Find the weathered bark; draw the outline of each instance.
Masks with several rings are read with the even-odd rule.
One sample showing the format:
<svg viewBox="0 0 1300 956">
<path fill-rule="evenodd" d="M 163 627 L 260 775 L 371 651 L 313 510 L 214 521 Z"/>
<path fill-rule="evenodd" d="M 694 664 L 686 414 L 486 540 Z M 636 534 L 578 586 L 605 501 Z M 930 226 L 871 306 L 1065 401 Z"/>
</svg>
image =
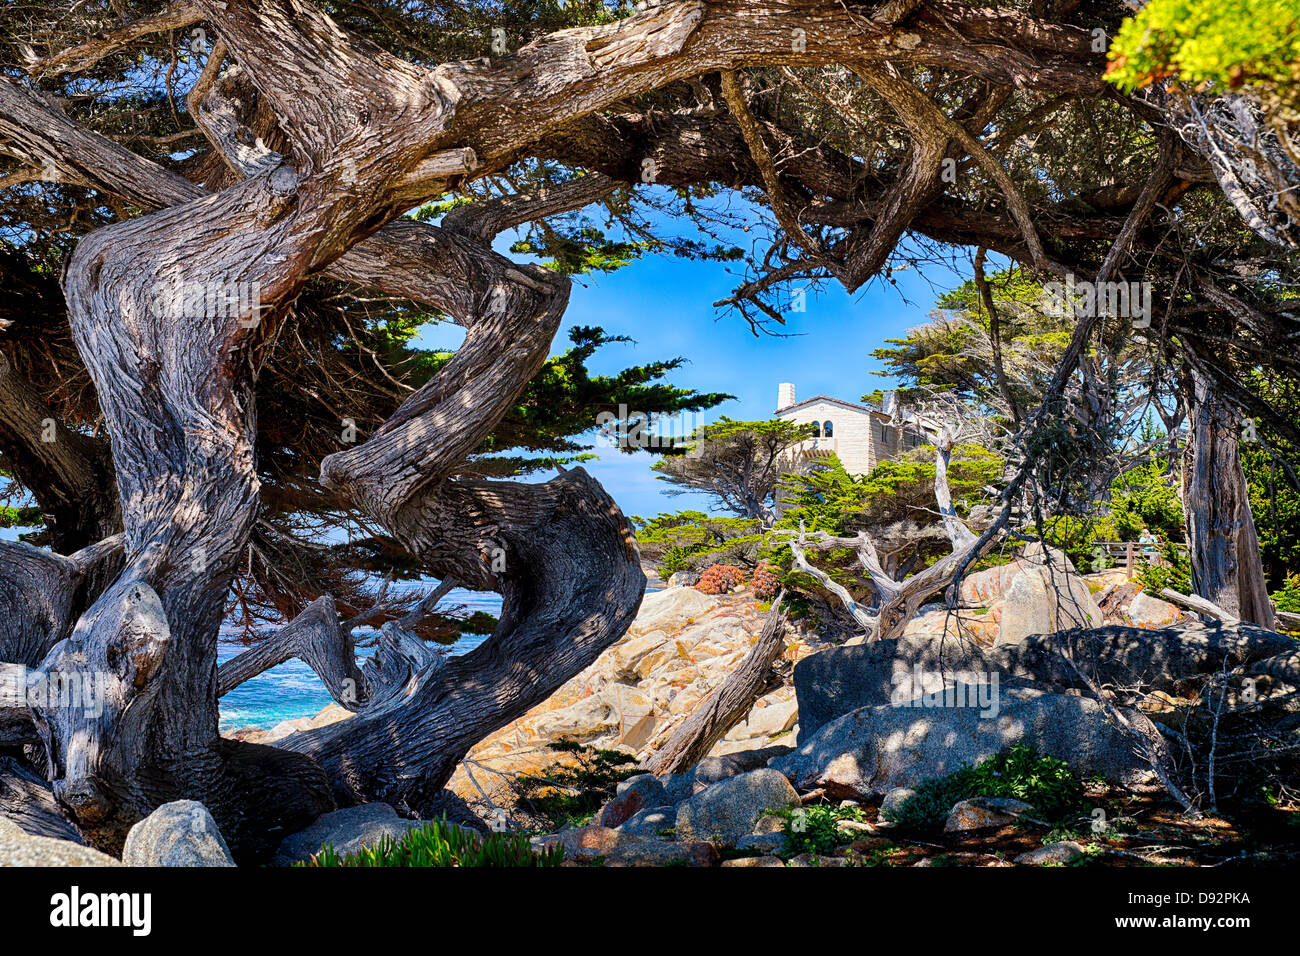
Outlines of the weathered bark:
<svg viewBox="0 0 1300 956">
<path fill-rule="evenodd" d="M 345 722 L 290 737 L 280 745 L 312 755 L 335 779 L 340 800 L 381 799 L 417 812 L 434 800 L 468 749 L 488 733 L 523 715 L 589 664 L 628 628 L 639 606 L 645 583 L 631 529 L 607 494 L 580 468 L 538 487 L 506 482 L 448 482 L 414 504 L 408 544 L 435 573 L 450 565 L 473 586 L 493 586 L 502 593 L 503 609 L 498 630 L 475 652 L 434 665 L 415 675 L 401 694 Z M 485 541 L 501 549 L 507 573 L 492 573 L 489 560 L 480 562 L 478 549 Z"/>
<path fill-rule="evenodd" d="M 40 506 L 54 551 L 67 555 L 120 531 L 119 507 L 107 443 L 70 431 L 51 411 L 5 356 L 0 354 L 0 451 Z"/>
<path fill-rule="evenodd" d="M 1206 599 L 1197 595 L 1185 595 L 1167 588 L 1162 588 L 1159 593 L 1160 597 L 1169 602 L 1188 609 L 1210 618 L 1232 624 L 1239 623 L 1239 619 Z"/>
<path fill-rule="evenodd" d="M 1087 31 L 955 4 L 732 3 L 672 2 L 617 24 L 571 30 L 541 38 L 510 56 L 423 68 L 400 61 L 347 34 L 305 0 L 200 0 L 197 6 L 278 121 L 286 159 L 263 150 L 245 158 L 209 115 L 209 134 L 248 178 L 214 195 L 73 124 L 37 97 L 0 77 L 0 131 L 21 157 L 56 163 L 62 176 L 164 211 L 93 233 L 76 250 L 65 277 L 70 320 L 112 434 L 126 539 L 125 568 L 43 661 L 43 673 L 85 670 L 107 675 L 110 705 L 98 716 L 36 707 L 59 798 L 100 845 L 112 848 L 130 823 L 159 802 L 185 796 L 205 800 L 239 855 L 263 853 L 268 832 L 330 805 L 325 778 L 309 753 L 336 776 L 340 799 L 385 798 L 414 809 L 429 803 L 469 745 L 542 700 L 624 631 L 645 587 L 630 531 L 610 499 L 579 469 L 543 486 L 453 480 L 447 476 L 489 433 L 545 357 L 567 297 L 567 283 L 541 270 L 513 265 L 484 246 L 493 224 L 439 229 L 393 218 L 465 177 L 498 173 L 567 123 L 680 79 L 754 64 L 897 63 L 957 68 L 1004 85 L 1095 92 L 1102 83 Z M 362 447 L 326 459 L 324 483 L 385 528 L 432 573 L 503 593 L 505 608 L 498 631 L 476 653 L 446 662 L 406 646 L 400 629 L 386 631 L 386 654 L 406 672 L 354 720 L 288 740 L 286 753 L 223 741 L 216 735 L 216 634 L 225 594 L 256 515 L 252 390 L 261 350 L 275 335 L 302 283 L 320 273 L 433 304 L 468 326 L 463 349 Z M 1032 228 L 925 199 L 935 137 L 920 136 L 925 160 L 889 192 L 883 218 L 850 174 L 830 196 L 848 197 L 867 240 L 858 259 L 874 264 L 910 217 L 946 238 L 983 227 L 997 233 L 989 248 L 1033 253 Z M 191 316 L 175 308 L 177 281 L 257 289 L 263 308 Z M 918 574 L 886 603 L 888 632 L 923 598 L 921 585 L 943 584 Z"/>
<path fill-rule="evenodd" d="M 784 646 L 785 615 L 781 609 L 781 596 L 773 604 L 759 638 L 742 661 L 721 686 L 696 708 L 672 736 L 643 766 L 648 772 L 658 775 L 678 772 L 691 766 L 707 756 L 717 742 L 746 717 L 756 700 L 768 690 L 773 680 L 773 666 Z"/>
<path fill-rule="evenodd" d="M 1249 503 L 1249 490 L 1240 460 L 1239 445 L 1243 423 L 1235 407 L 1225 400 L 1202 372 L 1194 369 L 1192 394 L 1188 396 L 1190 433 L 1184 459 L 1182 493 L 1194 592 L 1239 620 L 1272 629 L 1273 619 L 1254 522 Z"/>
<path fill-rule="evenodd" d="M 568 299 L 568 281 L 532 267 L 519 266 L 455 235 L 437 235 L 450 254 L 440 259 L 444 281 L 437 304 L 468 329 L 466 339 L 451 361 L 364 444 L 325 459 L 322 478 L 387 529 L 432 573 L 472 588 L 501 591 L 504 603 L 500 626 L 473 654 L 451 660 L 408 658 L 413 673 L 400 694 L 374 704 L 352 721 L 289 738 L 282 746 L 312 754 L 336 778 L 340 800 L 381 799 L 417 810 L 431 801 L 472 744 L 542 701 L 627 629 L 645 588 L 632 533 L 610 498 L 579 468 L 542 486 L 448 479 L 448 474 L 480 443 L 543 361 Z"/>
<path fill-rule="evenodd" d="M 5 573 L 5 586 L 0 589 L 0 661 L 32 667 L 36 667 L 55 644 L 69 634 L 77 618 L 102 589 L 99 582 L 112 578 L 121 562 L 122 538 L 116 535 L 67 557 L 18 542 L 0 542 L 0 563 Z"/>
<path fill-rule="evenodd" d="M 22 664 L 0 663 L 0 748 L 14 748 L 40 742 L 40 738 L 28 707 L 28 668 Z"/>
<path fill-rule="evenodd" d="M 357 665 L 351 629 L 340 626 L 333 598 L 327 594 L 313 602 L 288 624 L 273 635 L 221 665 L 218 671 L 217 697 L 222 697 L 236 687 L 271 668 L 293 658 L 301 659 L 318 675 L 333 699 L 348 710 L 355 710 L 367 703 L 369 696 L 367 681 Z"/>
<path fill-rule="evenodd" d="M 323 268 L 401 208 L 414 189 L 440 188 L 464 167 L 467 150 L 430 150 L 450 111 L 450 83 L 429 84 L 423 71 L 347 39 L 318 11 L 297 2 L 257 10 L 245 3 L 205 4 L 239 61 L 254 75 L 313 175 L 309 179 L 277 161 L 219 194 L 93 233 L 79 244 L 64 278 L 70 322 L 112 434 L 126 536 L 126 565 L 116 581 L 42 662 L 43 673 L 92 672 L 108 675 L 108 702 L 95 715 L 52 705 L 33 708 L 49 754 L 56 796 L 100 845 L 114 849 L 131 823 L 161 801 L 187 795 L 206 802 L 238 854 L 259 853 L 270 822 L 301 821 L 332 804 L 318 767 L 305 757 L 234 744 L 217 738 L 215 639 L 236 560 L 255 521 L 257 481 L 252 459 L 252 388 L 257 346 L 271 336 L 310 271 Z M 543 361 L 567 298 L 567 283 L 500 261 L 487 277 L 440 269 L 456 315 L 481 315 L 463 349 L 366 445 L 373 462 L 326 462 L 325 478 L 367 510 L 390 521 L 399 539 L 438 572 L 504 591 L 503 626 L 473 662 L 486 664 L 462 683 L 487 692 L 485 719 L 505 723 L 594 658 L 631 620 L 644 585 L 626 524 L 611 503 L 577 473 L 540 488 L 437 483 L 480 443 Z M 236 308 L 186 310 L 186 287 L 246 292 Z M 449 712 L 460 728 L 442 759 L 447 771 L 486 728 Z M 302 100 L 292 64 L 309 64 L 321 99 Z M 485 537 L 513 561 L 516 580 L 500 582 Z M 580 559 L 564 552 L 565 531 L 596 544 Z M 335 134 L 358 123 L 348 106 L 360 106 L 362 130 L 341 150 Z M 483 249 L 462 243 L 463 266 L 476 266 Z M 367 121 L 395 110 L 416 124 Z M 419 782 L 431 790 L 442 785 L 437 773 Z M 430 433 L 451 439 L 431 447 Z"/>
<path fill-rule="evenodd" d="M 252 352 L 256 337 L 270 333 L 329 231 L 356 218 L 314 197 L 293 172 L 281 167 L 213 197 L 92 233 L 79 244 L 64 276 L 70 323 L 111 432 L 126 538 L 126 564 L 117 579 L 81 618 L 71 637 L 54 646 L 41 666 L 45 672 L 92 671 L 108 675 L 112 699 L 100 714 L 41 707 L 36 712 L 50 755 L 55 794 L 99 846 L 115 849 L 132 822 L 161 802 L 185 795 L 205 801 L 231 842 L 245 853 L 261 838 L 243 829 L 267 830 L 267 818 L 302 823 L 331 804 L 321 771 L 304 761 L 270 785 L 279 799 L 296 786 L 299 791 L 278 807 L 253 785 L 232 806 L 228 762 L 243 786 L 250 785 L 251 762 L 264 757 L 282 773 L 287 758 L 253 750 L 239 755 L 217 737 L 216 637 L 235 563 L 255 521 L 258 484 L 253 463 Z M 245 292 L 233 307 L 215 303 L 203 293 Z"/>
<path fill-rule="evenodd" d="M 47 784 L 33 769 L 14 757 L 0 755 L 0 816 L 17 825 L 28 834 L 84 843 L 82 836 L 67 820 L 60 811 Z"/>
</svg>

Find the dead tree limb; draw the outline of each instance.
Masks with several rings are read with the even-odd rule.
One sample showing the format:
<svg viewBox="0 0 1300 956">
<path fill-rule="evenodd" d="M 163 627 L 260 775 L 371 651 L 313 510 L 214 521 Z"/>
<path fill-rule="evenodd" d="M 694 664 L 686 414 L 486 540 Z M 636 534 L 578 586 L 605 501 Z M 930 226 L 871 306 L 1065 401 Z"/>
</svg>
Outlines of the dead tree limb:
<svg viewBox="0 0 1300 956">
<path fill-rule="evenodd" d="M 365 705 L 369 698 L 367 681 L 357 666 L 351 629 L 340 626 L 334 601 L 331 595 L 325 595 L 313 602 L 288 624 L 266 639 L 221 665 L 218 671 L 218 697 L 222 697 L 236 687 L 269 669 L 293 658 L 301 659 L 320 677 L 331 697 L 341 706 L 354 711 Z"/>
<path fill-rule="evenodd" d="M 746 717 L 755 702 L 770 686 L 773 665 L 783 649 L 786 616 L 781 607 L 784 596 L 783 591 L 773 603 L 760 636 L 747 655 L 721 686 L 699 705 L 661 748 L 642 765 L 648 772 L 658 775 L 678 772 L 702 760 L 726 734 Z"/>
</svg>

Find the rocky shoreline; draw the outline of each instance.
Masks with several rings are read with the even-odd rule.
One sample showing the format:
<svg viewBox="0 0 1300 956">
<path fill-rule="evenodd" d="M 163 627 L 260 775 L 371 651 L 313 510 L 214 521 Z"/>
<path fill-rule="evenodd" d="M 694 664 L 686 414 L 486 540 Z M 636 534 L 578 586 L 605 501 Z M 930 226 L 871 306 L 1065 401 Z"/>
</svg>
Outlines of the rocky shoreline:
<svg viewBox="0 0 1300 956">
<path fill-rule="evenodd" d="M 571 759 L 551 746 L 560 742 L 626 754 L 630 761 L 644 762 L 719 688 L 759 638 L 769 608 L 744 589 L 716 597 L 682 585 L 648 594 L 629 631 L 550 699 L 473 747 L 446 787 L 451 816 L 476 832 L 531 832 L 535 848 L 563 847 L 568 864 L 732 866 L 845 865 L 893 848 L 889 813 L 915 795 L 918 786 L 1021 745 L 1066 764 L 1093 786 L 1138 799 L 1162 791 L 1150 755 L 1134 744 L 1151 728 L 1152 696 L 1108 707 L 1084 694 L 1076 676 L 1061 668 L 1061 645 L 1111 683 L 1144 684 L 1172 701 L 1179 681 L 1205 673 L 1225 660 L 1275 670 L 1296 655 L 1296 641 L 1258 628 L 1195 623 L 1173 606 L 1146 595 L 1120 572 L 1079 576 L 1062 554 L 1031 548 L 1020 560 L 970 576 L 962 585 L 962 610 L 922 609 L 898 640 L 834 646 L 803 627 L 787 626 L 775 671 L 778 681 L 700 762 L 681 773 L 627 778 L 588 823 L 549 833 L 519 794 L 518 781 Z M 122 861 L 129 865 L 234 865 L 215 825 L 202 805 L 184 801 L 163 807 L 133 829 Z M 1026 841 L 1018 828 L 1037 811 L 1023 802 L 979 798 L 948 807 L 944 833 L 966 840 L 972 832 L 1006 842 L 1025 863 L 1070 863 L 1083 853 L 1077 841 Z M 381 803 L 326 813 L 309 830 L 285 838 L 274 864 L 306 861 L 327 842 L 342 854 L 420 826 Z M 0 859 L 118 864 L 116 860 L 73 842 L 26 834 L 17 824 L 0 820 Z M 835 808 L 840 844 L 834 854 L 788 853 L 792 814 L 813 806 Z M 334 705 L 315 717 L 229 735 L 262 744 L 351 716 Z"/>
</svg>

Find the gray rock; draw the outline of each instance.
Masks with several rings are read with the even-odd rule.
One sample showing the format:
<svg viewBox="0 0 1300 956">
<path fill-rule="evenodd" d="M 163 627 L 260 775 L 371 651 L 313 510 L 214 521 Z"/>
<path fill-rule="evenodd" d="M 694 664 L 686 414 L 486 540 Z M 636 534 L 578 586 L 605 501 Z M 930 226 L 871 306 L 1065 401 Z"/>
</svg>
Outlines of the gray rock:
<svg viewBox="0 0 1300 956">
<path fill-rule="evenodd" d="M 858 709 L 825 726 L 793 754 L 773 762 L 772 768 L 784 774 L 801 790 L 824 788 L 829 798 L 881 796 L 898 787 L 914 786 L 929 778 L 942 777 L 994 755 L 1013 744 L 1022 743 L 1069 763 L 1081 776 L 1100 775 L 1121 787 L 1145 783 L 1151 772 L 1134 754 L 1132 741 L 1106 719 L 1097 703 L 1079 696 L 1016 688 L 1000 692 L 997 717 L 981 717 L 982 711 L 972 707 L 921 708 L 884 706 Z M 1132 720 L 1146 721 L 1142 715 L 1130 713 Z"/>
<path fill-rule="evenodd" d="M 679 843 L 667 841 L 647 841 L 619 845 L 603 855 L 603 865 L 615 867 L 650 867 L 673 866 L 708 867 L 716 865 L 718 858 L 717 850 L 707 842 Z"/>
<path fill-rule="evenodd" d="M 722 862 L 721 867 L 740 868 L 785 868 L 785 863 L 781 859 L 768 855 L 763 856 L 735 858 Z"/>
<path fill-rule="evenodd" d="M 822 856 L 809 853 L 802 853 L 786 861 L 786 867 L 832 867 L 837 868 L 850 866 L 851 862 L 847 857 L 838 857 Z"/>
<path fill-rule="evenodd" d="M 1022 854 L 1015 858 L 1015 863 L 1030 865 L 1064 865 L 1082 857 L 1084 853 L 1083 847 L 1075 841 L 1063 841 L 1045 845 L 1037 849 Z"/>
<path fill-rule="evenodd" d="M 1055 635 L 1036 635 L 1019 644 L 999 647 L 992 651 L 995 663 L 1011 674 L 1060 687 L 1075 687 L 1076 677 L 1061 655 L 1063 650 L 1100 684 L 1108 684 L 1120 689 L 1141 687 L 1147 692 L 1155 690 L 1172 691 L 1179 680 L 1219 672 L 1226 662 L 1229 669 L 1295 651 L 1293 639 L 1249 624 L 1228 625 L 1217 622 L 1208 626 L 1194 622 L 1160 630 L 1118 626 L 1066 631 Z"/>
<path fill-rule="evenodd" d="M 738 752 L 721 756 L 704 758 L 695 767 L 695 783 L 707 786 L 732 777 L 765 767 L 771 759 L 790 753 L 794 749 L 781 744 L 769 747 Z"/>
<path fill-rule="evenodd" d="M 14 866 L 19 867 L 35 866 L 46 867 L 95 867 L 99 866 L 116 867 L 122 865 L 120 861 L 95 849 L 65 840 L 30 835 L 11 821 L 5 821 L 0 827 L 0 867 Z"/>
<path fill-rule="evenodd" d="M 1018 643 L 984 648 L 962 639 L 915 636 L 824 650 L 800 661 L 793 670 L 801 725 L 801 742 L 806 745 L 824 725 L 857 709 L 890 704 L 896 688 L 911 683 L 917 667 L 927 675 L 998 674 L 1003 690 L 1024 686 L 1057 691 L 1078 686 L 1077 676 L 1061 656 L 1064 650 L 1099 683 L 1121 688 L 1170 691 L 1179 679 L 1217 672 L 1226 660 L 1231 668 L 1294 652 L 1294 640 L 1251 625 L 1187 623 L 1161 630 L 1116 626 L 1066 631 L 1053 635 L 1033 635 Z"/>
<path fill-rule="evenodd" d="M 356 852 L 364 847 L 372 846 L 387 835 L 399 840 L 407 831 L 422 826 L 421 821 L 400 818 L 390 805 L 383 803 L 370 803 L 321 815 L 310 827 L 284 838 L 272 861 L 272 866 L 289 866 L 297 862 L 305 862 L 320 851 L 324 845 L 331 844 L 339 855 Z"/>
<path fill-rule="evenodd" d="M 122 862 L 128 866 L 173 867 L 234 867 L 235 863 L 229 849 L 208 810 L 202 803 L 190 800 L 181 800 L 164 804 L 133 826 L 126 837 Z"/>
<path fill-rule="evenodd" d="M 957 832 L 1007 826 L 1024 816 L 1032 816 L 1034 811 L 1032 806 L 1022 801 L 1010 798 L 977 797 L 960 801 L 953 806 L 945 824 L 945 832 Z"/>
<path fill-rule="evenodd" d="M 564 847 L 566 860 L 589 861 L 606 858 L 611 852 L 621 846 L 643 842 L 633 835 L 595 824 L 589 826 L 570 828 L 555 834 L 534 838 L 531 842 L 535 848 L 545 848 L 558 845 Z"/>
<path fill-rule="evenodd" d="M 1145 628 L 1157 628 L 1166 627 L 1179 622 L 1185 617 L 1179 608 L 1168 602 L 1150 595 L 1143 591 L 1138 591 L 1130 600 L 1126 613 L 1127 617 L 1134 626 Z"/>
<path fill-rule="evenodd" d="M 684 587 L 694 585 L 699 579 L 699 573 L 694 571 L 683 570 L 672 573 L 667 582 L 667 587 Z"/>
<path fill-rule="evenodd" d="M 694 795 L 695 791 L 695 780 L 694 767 L 680 773 L 665 775 L 659 779 L 664 788 L 666 801 L 674 806 Z"/>
<path fill-rule="evenodd" d="M 722 780 L 678 806 L 676 821 L 676 839 L 686 842 L 707 841 L 717 838 L 727 845 L 733 845 L 741 838 L 755 832 L 756 826 L 768 810 L 782 810 L 798 802 L 798 795 L 785 777 L 771 769 L 760 769 Z"/>
<path fill-rule="evenodd" d="M 674 830 L 676 823 L 676 807 L 668 805 L 641 810 L 617 828 L 620 833 L 648 840 L 664 838 L 665 833 Z"/>
<path fill-rule="evenodd" d="M 642 786 L 644 781 L 651 780 L 659 784 L 662 790 L 662 784 L 659 779 L 652 774 L 646 773 L 631 777 L 616 784 L 616 795 L 620 795 L 628 790 Z"/>
<path fill-rule="evenodd" d="M 892 815 L 900 811 L 906 802 L 917 795 L 916 790 L 906 787 L 896 787 L 886 793 L 880 807 L 880 815 Z"/>
<path fill-rule="evenodd" d="M 1048 580 L 1043 572 L 1038 569 L 1024 569 L 1016 575 L 1006 593 L 1002 609 L 997 642 L 1001 644 L 1016 643 L 1033 634 L 1052 633 L 1061 629 L 1053 626 L 1054 617 Z"/>
<path fill-rule="evenodd" d="M 597 824 L 613 828 L 617 828 L 636 814 L 646 809 L 665 805 L 667 799 L 663 785 L 656 777 L 650 774 L 643 774 L 618 784 L 616 796 L 603 807 L 593 822 Z"/>
<path fill-rule="evenodd" d="M 773 833 L 760 833 L 747 835 L 738 840 L 735 848 L 740 851 L 749 850 L 755 850 L 765 854 L 776 853 L 785 848 L 786 839 L 783 832 L 775 832 Z"/>
<path fill-rule="evenodd" d="M 865 821 L 842 819 L 836 822 L 836 828 L 842 834 L 853 839 L 877 835 L 876 827 Z"/>
<path fill-rule="evenodd" d="M 675 805 L 701 792 L 709 786 L 722 780 L 765 767 L 772 759 L 791 753 L 794 748 L 787 745 L 774 745 L 767 747 L 740 751 L 720 756 L 707 757 L 685 771 L 660 778 L 664 786 L 667 801 Z"/>
<path fill-rule="evenodd" d="M 764 813 L 758 818 L 751 833 L 760 835 L 784 832 L 786 822 L 783 816 L 773 813 Z"/>
<path fill-rule="evenodd" d="M 800 718 L 801 741 L 806 744 L 826 724 L 856 709 L 890 704 L 898 687 L 912 685 L 917 668 L 927 674 L 954 674 L 959 671 L 978 671 L 986 673 L 998 669 L 998 663 L 975 644 L 961 639 L 909 635 L 903 637 L 846 647 L 832 648 L 809 656 L 796 665 L 793 675 Z"/>
</svg>

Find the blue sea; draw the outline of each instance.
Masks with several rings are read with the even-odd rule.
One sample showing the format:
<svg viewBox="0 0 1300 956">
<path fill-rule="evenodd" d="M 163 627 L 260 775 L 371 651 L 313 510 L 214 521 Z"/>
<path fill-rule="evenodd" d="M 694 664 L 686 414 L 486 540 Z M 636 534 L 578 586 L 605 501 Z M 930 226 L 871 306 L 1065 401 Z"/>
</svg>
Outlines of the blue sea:
<svg viewBox="0 0 1300 956">
<path fill-rule="evenodd" d="M 285 720 L 314 716 L 332 702 L 319 677 L 305 663 L 293 659 L 265 672 L 231 691 L 220 701 L 221 731 L 246 727 L 268 729 Z M 500 595 L 487 592 L 474 592 L 457 589 L 450 592 L 442 604 L 447 607 L 459 605 L 468 613 L 483 611 L 498 617 L 502 606 Z M 451 648 L 451 654 L 465 654 L 486 640 L 486 635 L 465 634 Z M 223 663 L 247 649 L 245 645 L 232 641 L 221 641 L 218 646 L 218 663 Z M 374 636 L 374 632 L 359 628 L 356 632 L 357 641 L 362 642 Z M 362 660 L 374 652 L 372 647 L 358 647 L 357 657 Z"/>
</svg>

